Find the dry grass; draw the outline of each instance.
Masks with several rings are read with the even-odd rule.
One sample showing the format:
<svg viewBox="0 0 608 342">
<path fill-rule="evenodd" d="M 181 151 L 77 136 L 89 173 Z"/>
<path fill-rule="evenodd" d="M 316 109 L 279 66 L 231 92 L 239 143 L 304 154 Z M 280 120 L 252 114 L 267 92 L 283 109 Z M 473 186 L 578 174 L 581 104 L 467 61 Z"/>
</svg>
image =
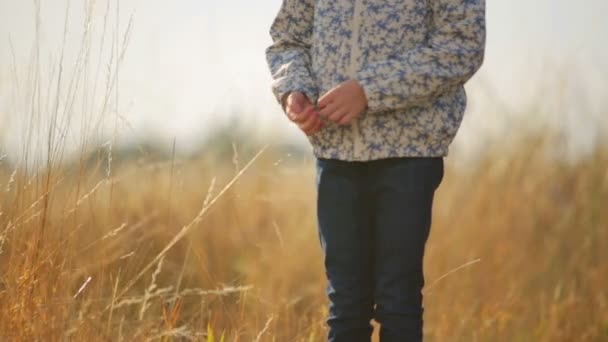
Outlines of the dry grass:
<svg viewBox="0 0 608 342">
<path fill-rule="evenodd" d="M 11 70 L 11 100 L 7 111 L 27 123 L 22 133 L 21 161 L 10 167 L 0 151 L 0 341 L 65 340 L 117 341 L 162 340 L 241 341 L 322 341 L 325 333 L 325 284 L 315 223 L 314 170 L 310 160 L 275 161 L 285 158 L 284 153 L 266 151 L 250 165 L 242 155 L 236 165 L 209 156 L 188 160 L 127 159 L 121 163 L 115 150 L 118 127 L 123 126 L 118 89 L 120 67 L 130 38 L 131 21 L 120 26 L 118 1 L 85 1 L 85 28 L 73 63 L 64 62 L 64 41 L 48 76 L 42 69 L 39 35 L 42 31 L 40 1 L 36 1 L 36 39 L 28 67 Z M 573 166 L 544 157 L 542 137 L 518 140 L 517 146 L 494 151 L 469 171 L 459 171 L 446 162 L 446 176 L 436 196 L 433 226 L 426 257 L 425 334 L 429 341 L 608 341 L 608 158 L 608 146 L 601 147 L 590 157 Z M 68 146 L 81 157 L 70 166 L 60 163 Z M 103 142 L 104 150 L 89 160 L 89 151 Z M 94 11 L 102 11 L 101 22 L 94 21 Z M 114 127 L 111 140 L 107 140 L 107 126 Z M 81 132 L 75 139 L 65 135 L 71 131 Z M 69 15 L 66 9 L 66 33 Z"/>
<path fill-rule="evenodd" d="M 277 155 L 266 151 L 222 194 L 223 189 L 237 175 L 233 165 L 203 158 L 187 161 L 148 162 L 132 161 L 116 165 L 109 179 L 102 159 L 85 172 L 73 167 L 58 168 L 32 176 L 8 169 L 1 176 L 0 333 L 1 340 L 60 340 L 69 336 L 75 340 L 144 340 L 152 338 L 209 340 L 244 341 L 322 341 L 325 311 L 324 280 L 315 224 L 313 166 L 308 161 L 276 164 Z M 470 172 L 461 172 L 447 164 L 447 174 L 437 194 L 432 232 L 427 250 L 426 269 L 427 274 L 425 333 L 429 341 L 600 341 L 608 339 L 608 210 L 608 151 L 600 148 L 592 158 L 571 166 L 545 158 L 541 148 L 519 148 L 487 158 Z"/>
</svg>

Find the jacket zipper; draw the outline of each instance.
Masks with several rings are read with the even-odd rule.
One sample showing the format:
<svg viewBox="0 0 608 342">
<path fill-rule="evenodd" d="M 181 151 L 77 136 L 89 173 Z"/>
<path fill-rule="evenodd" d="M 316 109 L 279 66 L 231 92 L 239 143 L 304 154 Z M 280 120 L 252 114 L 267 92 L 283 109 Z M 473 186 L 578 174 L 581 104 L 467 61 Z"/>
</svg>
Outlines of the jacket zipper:
<svg viewBox="0 0 608 342">
<path fill-rule="evenodd" d="M 351 52 L 349 68 L 349 76 L 353 79 L 355 78 L 358 69 L 357 60 L 360 54 L 360 48 L 358 42 L 361 22 L 360 9 L 362 0 L 355 0 L 353 11 L 353 16 L 351 28 L 352 29 L 351 44 Z M 351 128 L 352 136 L 354 143 L 353 157 L 356 159 L 360 156 L 362 145 L 361 136 L 360 136 L 358 119 L 352 122 Z"/>
</svg>

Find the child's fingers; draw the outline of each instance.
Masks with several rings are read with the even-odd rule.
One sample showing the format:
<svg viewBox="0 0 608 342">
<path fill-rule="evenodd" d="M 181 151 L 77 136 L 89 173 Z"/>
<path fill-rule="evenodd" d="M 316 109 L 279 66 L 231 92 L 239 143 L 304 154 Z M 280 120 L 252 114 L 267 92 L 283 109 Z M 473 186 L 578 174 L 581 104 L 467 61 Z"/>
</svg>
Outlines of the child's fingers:
<svg viewBox="0 0 608 342">
<path fill-rule="evenodd" d="M 322 124 L 323 124 L 321 120 L 317 120 L 315 123 L 315 125 L 311 128 L 310 132 L 313 133 L 317 131 L 321 128 Z"/>
<path fill-rule="evenodd" d="M 304 128 L 309 132 L 314 131 L 318 129 L 318 126 L 323 125 L 323 120 L 322 122 L 321 117 L 318 113 L 314 113 L 311 117 L 311 119 L 308 123 L 307 121 L 307 126 Z"/>
<path fill-rule="evenodd" d="M 317 120 L 314 126 L 310 129 L 305 132 L 307 135 L 311 135 L 315 133 L 320 130 L 323 126 L 324 125 L 322 121 L 318 119 Z"/>
<path fill-rule="evenodd" d="M 324 106 L 320 106 L 320 109 L 319 114 L 325 118 L 329 118 L 333 115 L 334 115 L 337 110 L 339 110 L 340 106 L 340 104 L 336 101 L 334 101 Z"/>
<path fill-rule="evenodd" d="M 317 115 L 315 114 L 310 114 L 306 120 L 306 121 L 303 122 L 299 124 L 300 128 L 304 131 L 307 131 L 313 128 L 319 120 Z"/>
<path fill-rule="evenodd" d="M 297 115 L 290 111 L 288 111 L 288 117 L 290 121 L 295 122 L 296 122 L 297 116 Z"/>
<path fill-rule="evenodd" d="M 307 120 L 307 118 L 311 115 L 314 110 L 315 109 L 311 106 L 300 112 L 291 112 L 291 115 L 289 116 L 292 121 L 297 123 L 301 123 Z"/>
<path fill-rule="evenodd" d="M 318 101 L 319 107 L 324 107 L 328 105 L 336 99 L 336 93 L 335 89 L 337 88 L 335 88 L 330 90 L 329 91 L 320 97 Z"/>
<path fill-rule="evenodd" d="M 333 122 L 338 123 L 350 112 L 346 109 L 344 109 L 340 108 L 331 115 L 328 119 Z"/>
<path fill-rule="evenodd" d="M 350 124 L 353 120 L 355 116 L 351 113 L 349 113 L 345 115 L 337 122 L 340 125 L 346 125 Z"/>
<path fill-rule="evenodd" d="M 292 92 L 289 96 L 290 101 L 289 104 L 293 112 L 298 113 L 302 112 L 306 107 L 307 101 L 306 95 L 300 92 Z"/>
</svg>

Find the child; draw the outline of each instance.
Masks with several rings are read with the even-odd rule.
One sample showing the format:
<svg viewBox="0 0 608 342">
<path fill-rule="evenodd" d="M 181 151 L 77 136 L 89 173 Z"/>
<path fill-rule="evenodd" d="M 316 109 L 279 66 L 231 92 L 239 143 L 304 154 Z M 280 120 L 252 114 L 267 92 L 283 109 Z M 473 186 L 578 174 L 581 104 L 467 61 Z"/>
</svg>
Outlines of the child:
<svg viewBox="0 0 608 342">
<path fill-rule="evenodd" d="M 370 341 L 372 317 L 381 324 L 381 342 L 421 341 L 423 322 L 422 289 L 424 284 L 423 261 L 425 245 L 430 231 L 433 196 L 444 175 L 444 158 L 462 120 L 466 104 L 464 85 L 481 66 L 485 48 L 485 0 L 284 0 L 270 28 L 273 42 L 265 51 L 272 78 L 272 92 L 288 117 L 307 135 L 316 158 L 317 176 L 317 219 L 327 278 L 329 342 Z"/>
</svg>

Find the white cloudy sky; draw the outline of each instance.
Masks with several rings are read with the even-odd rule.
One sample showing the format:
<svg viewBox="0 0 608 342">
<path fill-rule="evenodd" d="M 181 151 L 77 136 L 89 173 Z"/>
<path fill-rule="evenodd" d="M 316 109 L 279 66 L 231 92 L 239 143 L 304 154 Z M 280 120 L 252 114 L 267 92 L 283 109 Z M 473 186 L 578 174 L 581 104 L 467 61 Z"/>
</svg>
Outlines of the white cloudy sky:
<svg viewBox="0 0 608 342">
<path fill-rule="evenodd" d="M 280 0 L 249 1 L 245 0 L 210 1 L 206 0 L 120 0 L 121 27 L 125 28 L 128 15 L 134 13 L 134 29 L 120 78 L 121 107 L 137 134 L 152 133 L 169 140 L 176 136 L 179 143 L 187 144 L 188 139 L 199 137 L 233 111 L 242 113 L 242 119 L 258 129 L 277 131 L 279 137 L 303 141 L 301 135 L 282 117 L 269 89 L 270 79 L 263 52 L 270 41 L 268 28 L 280 4 Z M 608 81 L 608 21 L 604 18 L 608 10 L 608 0 L 488 0 L 487 5 L 488 39 L 486 59 L 483 68 L 468 85 L 471 101 L 470 112 L 455 144 L 468 145 L 483 144 L 482 136 L 497 137 L 509 130 L 504 115 L 525 115 L 531 103 L 537 102 L 545 118 L 547 125 L 562 125 L 577 138 L 575 143 L 584 147 L 595 142 L 597 119 L 606 105 L 605 98 Z M 33 0 L 0 0 L 0 113 L 13 119 L 3 122 L 5 145 L 20 138 L 18 130 L 9 129 L 24 113 L 6 113 L 10 95 L 12 58 L 9 40 L 13 43 L 17 63 L 26 67 L 33 43 L 34 11 Z M 67 0 L 42 0 L 41 22 L 46 54 L 58 56 Z M 69 46 L 76 47 L 82 27 L 82 0 L 71 0 Z M 97 0 L 97 26 L 101 19 L 106 0 Z M 575 97 L 579 100 L 561 105 L 562 97 Z M 584 103 L 586 119 L 581 120 L 579 102 Z"/>
</svg>

